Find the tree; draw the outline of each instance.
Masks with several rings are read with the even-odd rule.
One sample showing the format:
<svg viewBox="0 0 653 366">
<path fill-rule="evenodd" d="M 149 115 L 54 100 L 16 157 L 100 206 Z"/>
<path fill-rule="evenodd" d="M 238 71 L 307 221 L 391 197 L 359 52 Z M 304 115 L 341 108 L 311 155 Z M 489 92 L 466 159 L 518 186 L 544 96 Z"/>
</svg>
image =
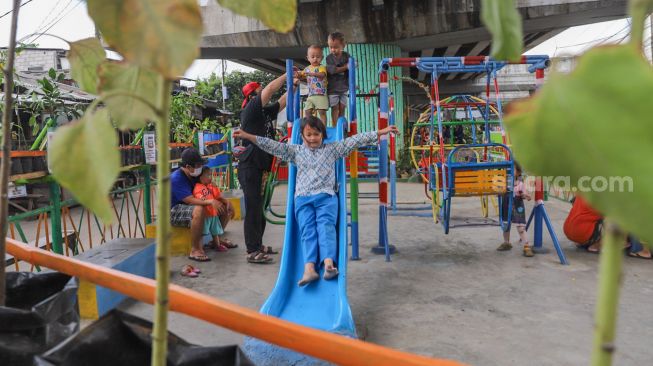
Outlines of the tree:
<svg viewBox="0 0 653 366">
<path fill-rule="evenodd" d="M 225 84 L 227 91 L 226 109 L 234 114 L 234 118 L 239 121 L 239 116 L 243 99 L 242 88 L 247 82 L 255 81 L 264 86 L 276 78 L 275 76 L 263 71 L 256 70 L 252 72 L 234 71 L 225 75 Z M 196 90 L 203 98 L 222 101 L 222 78 L 213 73 L 208 78 L 198 81 L 196 85 Z M 278 99 L 283 93 L 279 91 L 272 97 L 272 101 Z"/>
</svg>

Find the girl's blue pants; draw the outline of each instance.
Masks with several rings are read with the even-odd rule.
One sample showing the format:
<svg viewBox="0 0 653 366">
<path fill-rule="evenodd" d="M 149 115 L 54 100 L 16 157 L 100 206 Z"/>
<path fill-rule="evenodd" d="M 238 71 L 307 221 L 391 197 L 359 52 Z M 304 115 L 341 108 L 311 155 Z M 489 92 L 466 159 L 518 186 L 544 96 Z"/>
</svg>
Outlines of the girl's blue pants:
<svg viewBox="0 0 653 366">
<path fill-rule="evenodd" d="M 326 258 L 331 258 L 335 263 L 337 254 L 336 224 L 338 212 L 338 201 L 337 196 L 333 196 L 325 193 L 315 195 L 295 197 L 295 215 L 299 227 L 305 263 L 311 262 L 315 264 L 319 264 Z"/>
</svg>

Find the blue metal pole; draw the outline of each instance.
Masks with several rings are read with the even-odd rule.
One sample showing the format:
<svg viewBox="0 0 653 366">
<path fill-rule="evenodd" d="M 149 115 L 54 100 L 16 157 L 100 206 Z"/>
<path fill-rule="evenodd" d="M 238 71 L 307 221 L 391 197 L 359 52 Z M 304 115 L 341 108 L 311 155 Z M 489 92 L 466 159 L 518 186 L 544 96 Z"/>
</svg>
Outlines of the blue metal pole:
<svg viewBox="0 0 653 366">
<path fill-rule="evenodd" d="M 293 59 L 286 59 L 286 85 L 287 89 L 286 100 L 286 116 L 288 123 L 288 129 L 290 134 L 292 128 L 292 124 L 294 120 L 294 96 L 293 73 Z"/>
<path fill-rule="evenodd" d="M 542 203 L 538 209 L 542 211 L 542 215 L 546 224 L 547 228 L 552 239 L 553 243 L 561 264 L 565 265 L 569 264 L 563 251 L 561 247 L 556 234 L 553 228 L 547 213 L 546 212 L 545 207 Z"/>
<path fill-rule="evenodd" d="M 299 86 L 295 92 L 294 99 L 294 120 L 301 118 L 301 100 L 300 89 Z"/>
</svg>

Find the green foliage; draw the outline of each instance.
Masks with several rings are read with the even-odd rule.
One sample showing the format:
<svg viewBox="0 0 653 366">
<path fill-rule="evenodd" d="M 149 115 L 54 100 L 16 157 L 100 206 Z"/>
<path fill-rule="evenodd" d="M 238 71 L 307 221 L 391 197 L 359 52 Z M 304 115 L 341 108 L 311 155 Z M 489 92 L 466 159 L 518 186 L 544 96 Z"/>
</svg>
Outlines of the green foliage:
<svg viewBox="0 0 653 366">
<path fill-rule="evenodd" d="M 653 156 L 651 141 L 653 134 L 653 125 L 645 122 L 650 120 L 650 99 L 653 94 L 653 73 L 650 66 L 636 49 L 629 45 L 604 47 L 591 50 L 582 57 L 574 71 L 570 75 L 553 74 L 536 97 L 516 105 L 515 112 L 505 120 L 512 138 L 516 158 L 530 171 L 538 175 L 557 176 L 570 176 L 573 183 L 582 177 L 631 177 L 633 181 L 633 192 L 583 192 L 583 196 L 598 210 L 629 232 L 634 233 L 644 240 L 653 241 L 653 213 L 637 209 L 645 202 L 653 202 L 653 189 L 649 184 L 653 179 L 653 161 L 644 157 Z"/>
<path fill-rule="evenodd" d="M 77 81 L 87 90 L 96 86 L 100 96 L 96 103 L 104 102 L 118 126 L 123 129 L 144 127 L 146 120 L 156 119 L 163 114 L 161 97 L 165 79 L 173 79 L 182 74 L 197 56 L 202 26 L 198 3 L 194 0 L 123 0 L 111 1 L 89 0 L 87 4 L 89 13 L 108 44 L 122 55 L 124 62 L 117 63 L 104 60 L 104 52 L 96 41 L 88 39 L 71 44 L 72 68 Z M 80 177 L 78 172 L 69 170 L 64 163 L 53 164 L 53 175 L 88 207 L 105 219 L 111 219 L 101 202 L 106 200 L 108 189 L 88 189 L 83 185 L 86 178 L 95 177 L 94 184 L 103 188 L 112 185 L 119 167 L 119 159 L 110 158 L 116 153 L 117 139 L 103 139 L 107 131 L 102 131 L 96 126 L 84 126 L 94 121 L 108 117 L 108 111 L 99 112 L 89 111 L 87 116 L 75 124 L 75 128 L 65 128 L 56 134 L 64 135 L 59 141 L 64 141 L 75 133 L 79 133 L 77 144 L 84 147 L 86 156 L 93 156 L 99 159 L 94 163 L 84 164 L 85 176 Z M 75 154 L 55 154 L 54 159 L 64 159 Z M 75 178 L 77 184 L 64 177 L 70 174 L 78 174 Z M 95 143 L 95 140 L 110 141 L 113 143 Z M 48 84 L 44 83 L 43 89 L 49 89 Z M 96 122 L 104 128 L 107 124 Z M 97 75 L 92 74 L 97 69 Z"/>
<path fill-rule="evenodd" d="M 70 49 L 68 53 L 68 59 L 71 64 L 71 75 L 77 82 L 82 89 L 92 94 L 97 94 L 98 67 L 106 58 L 106 54 L 104 49 L 97 38 L 89 38 L 70 43 Z"/>
<path fill-rule="evenodd" d="M 259 19 L 267 26 L 278 32 L 287 33 L 293 29 L 297 15 L 297 0 L 249 0 L 245 1 L 241 0 L 217 0 L 220 5 L 233 11 L 238 14 Z"/>
<path fill-rule="evenodd" d="M 168 79 L 174 79 L 183 74 L 199 54 L 198 44 L 202 33 L 202 21 L 198 4 L 196 0 L 117 0 L 113 1 L 99 0 L 87 0 L 88 12 L 99 28 L 106 42 L 124 57 L 128 62 L 155 70 Z"/>
<path fill-rule="evenodd" d="M 147 120 L 155 120 L 157 117 L 155 108 L 159 108 L 157 99 L 165 81 L 161 75 L 151 70 L 135 65 L 123 62 L 107 62 L 100 64 L 98 73 L 100 78 L 99 89 L 104 97 L 104 101 L 109 109 L 112 117 L 120 129 L 137 129 L 145 126 Z"/>
<path fill-rule="evenodd" d="M 113 212 L 108 197 L 111 188 L 120 171 L 120 156 L 117 148 L 118 144 L 117 134 L 110 122 L 106 108 L 94 112 L 88 111 L 82 119 L 61 127 L 57 131 L 48 152 L 53 175 L 61 185 L 72 192 L 75 197 L 80 203 L 94 212 L 105 222 L 110 222 L 113 218 Z"/>
<path fill-rule="evenodd" d="M 225 75 L 225 85 L 227 88 L 228 98 L 225 105 L 226 109 L 234 114 L 234 119 L 238 121 L 243 99 L 242 88 L 247 82 L 255 81 L 264 86 L 276 78 L 274 75 L 261 71 L 257 70 L 252 72 L 234 71 Z M 206 79 L 198 81 L 195 87 L 200 96 L 207 99 L 216 100 L 221 103 L 222 99 L 221 78 L 214 74 Z M 282 96 L 280 90 L 271 99 L 275 100 Z"/>
<path fill-rule="evenodd" d="M 653 126 L 649 123 L 651 114 L 650 98 L 653 93 L 653 70 L 641 53 L 645 18 L 653 9 L 653 0 L 631 0 L 629 9 L 632 19 L 631 38 L 628 45 L 602 47 L 591 50 L 581 57 L 575 70 L 569 75 L 552 74 L 538 94 L 526 101 L 517 103 L 506 120 L 512 139 L 515 155 L 526 169 L 538 175 L 570 177 L 571 184 L 580 185 L 580 179 L 606 178 L 609 186 L 599 192 L 597 185 L 581 193 L 591 205 L 606 216 L 607 228 L 602 247 L 600 271 L 600 283 L 596 309 L 592 365 L 612 365 L 612 360 L 621 273 L 622 248 L 625 235 L 617 234 L 622 230 L 632 233 L 650 244 L 653 240 L 653 214 L 640 208 L 647 207 L 653 202 L 653 189 L 650 185 L 653 175 L 653 164 L 649 158 L 653 152 L 651 141 Z M 632 183 L 630 187 L 626 184 L 610 186 L 610 179 L 627 178 Z M 506 41 L 506 34 L 494 33 L 495 42 Z M 515 28 L 514 23 L 506 23 L 507 27 Z M 505 15 L 511 9 L 500 9 Z M 612 223 L 617 224 L 621 230 L 616 229 Z"/>
<path fill-rule="evenodd" d="M 37 81 L 43 92 L 43 95 L 32 93 L 30 100 L 26 107 L 31 111 L 32 116 L 28 124 L 32 127 L 32 135 L 36 136 L 39 132 L 45 122 L 44 118 L 39 126 L 36 116 L 44 114 L 57 121 L 60 117 L 64 117 L 68 120 L 79 118 L 82 115 L 84 107 L 81 103 L 70 104 L 65 102 L 62 98 L 62 94 L 59 83 L 65 79 L 65 73 L 57 73 L 52 67 L 47 75 Z"/>
<path fill-rule="evenodd" d="M 501 60 L 518 60 L 522 54 L 523 48 L 523 37 L 521 23 L 521 17 L 517 9 L 513 0 L 482 0 L 481 17 L 483 22 L 493 36 L 491 54 L 495 58 Z"/>
<path fill-rule="evenodd" d="M 202 105 L 202 100 L 196 93 L 179 93 L 172 97 L 169 117 L 172 135 L 175 142 L 188 142 L 192 141 L 194 130 L 200 128 L 200 122 L 192 114 L 193 107 L 198 107 Z"/>
</svg>

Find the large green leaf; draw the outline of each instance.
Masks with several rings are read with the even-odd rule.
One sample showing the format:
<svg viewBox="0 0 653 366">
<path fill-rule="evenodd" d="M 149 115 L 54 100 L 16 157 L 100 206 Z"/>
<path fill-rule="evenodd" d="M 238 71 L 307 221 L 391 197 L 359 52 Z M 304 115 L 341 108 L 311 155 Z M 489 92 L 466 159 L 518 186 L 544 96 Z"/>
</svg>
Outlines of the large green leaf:
<svg viewBox="0 0 653 366">
<path fill-rule="evenodd" d="M 106 223 L 113 221 L 113 211 L 108 197 L 111 189 L 120 171 L 120 158 L 118 150 L 118 139 L 116 131 L 111 124 L 106 108 L 93 113 L 89 111 L 82 118 L 58 129 L 51 144 L 48 148 L 48 152 L 53 176 L 62 186 L 69 190 L 80 203 L 91 210 Z"/>
<path fill-rule="evenodd" d="M 297 0 L 217 0 L 220 5 L 238 14 L 258 19 L 262 21 L 265 25 L 278 32 L 286 33 L 292 30 L 295 24 L 297 13 Z"/>
<path fill-rule="evenodd" d="M 170 79 L 174 79 L 183 74 L 199 54 L 199 43 L 202 32 L 202 21 L 197 0 L 87 0 L 88 12 L 99 28 L 106 42 L 123 56 L 126 60 L 155 70 Z"/>
<path fill-rule="evenodd" d="M 549 176 L 569 176 L 571 183 L 580 189 L 587 188 L 591 190 L 581 192 L 595 208 L 616 222 L 625 230 L 653 243 L 653 158 L 653 124 L 651 120 L 653 109 L 653 71 L 634 46 L 612 46 L 591 50 L 581 58 L 575 70 L 569 75 L 553 74 L 537 95 L 529 100 L 515 104 L 513 112 L 506 118 L 516 158 L 530 171 L 538 175 Z M 616 182 L 611 192 L 609 180 L 624 177 L 632 180 L 632 191 L 622 191 Z M 604 183 L 604 179 L 608 179 L 608 191 L 600 191 Z M 578 181 L 583 177 L 589 177 L 595 181 Z M 626 181 L 623 188 L 629 188 Z"/>
<path fill-rule="evenodd" d="M 68 59 L 71 65 L 71 73 L 73 78 L 83 90 L 93 94 L 97 94 L 97 85 L 98 81 L 97 70 L 99 64 L 105 60 L 106 54 L 104 49 L 97 38 L 89 38 L 70 43 L 70 49 L 68 53 Z"/>
<path fill-rule="evenodd" d="M 137 129 L 145 126 L 147 120 L 157 120 L 156 111 L 149 105 L 135 96 L 142 98 L 150 104 L 158 108 L 157 101 L 162 92 L 164 80 L 161 75 L 152 70 L 122 62 L 104 62 L 99 68 L 100 83 L 98 88 L 103 96 L 107 97 L 103 100 L 109 109 L 112 117 L 120 129 Z M 109 94 L 121 94 L 117 96 L 107 96 Z"/>
<path fill-rule="evenodd" d="M 519 60 L 523 50 L 523 41 L 521 17 L 517 9 L 513 0 L 483 0 L 481 8 L 481 19 L 494 38 L 492 40 L 491 55 L 495 58 L 501 60 Z"/>
</svg>

